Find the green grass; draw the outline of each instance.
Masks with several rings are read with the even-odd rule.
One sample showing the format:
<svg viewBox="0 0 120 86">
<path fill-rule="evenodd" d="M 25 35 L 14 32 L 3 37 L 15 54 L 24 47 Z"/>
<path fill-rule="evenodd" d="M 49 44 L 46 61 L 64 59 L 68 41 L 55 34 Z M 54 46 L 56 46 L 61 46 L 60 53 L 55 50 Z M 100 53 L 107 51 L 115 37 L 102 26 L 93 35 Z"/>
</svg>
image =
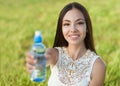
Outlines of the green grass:
<svg viewBox="0 0 120 86">
<path fill-rule="evenodd" d="M 47 82 L 50 72 L 49 68 L 47 68 L 47 80 L 43 83 L 35 83 L 30 81 L 29 75 L 26 71 L 25 68 L 25 52 L 29 50 L 33 42 L 33 39 L 34 31 L 38 29 L 42 31 L 43 39 L 44 37 L 44 42 L 47 47 L 52 47 L 56 28 L 57 20 L 60 10 L 62 9 L 64 5 L 71 1 L 77 1 L 82 3 L 88 10 L 92 19 L 94 36 L 97 53 L 103 58 L 107 66 L 107 69 L 105 82 L 105 86 L 119 86 L 120 84 L 120 39 L 119 41 L 120 36 L 119 31 L 120 33 L 119 21 L 120 23 L 120 14 L 119 7 L 120 9 L 119 0 L 97 0 L 99 1 L 93 0 L 88 1 L 86 0 L 0 0 L 0 86 L 47 86 Z"/>
</svg>

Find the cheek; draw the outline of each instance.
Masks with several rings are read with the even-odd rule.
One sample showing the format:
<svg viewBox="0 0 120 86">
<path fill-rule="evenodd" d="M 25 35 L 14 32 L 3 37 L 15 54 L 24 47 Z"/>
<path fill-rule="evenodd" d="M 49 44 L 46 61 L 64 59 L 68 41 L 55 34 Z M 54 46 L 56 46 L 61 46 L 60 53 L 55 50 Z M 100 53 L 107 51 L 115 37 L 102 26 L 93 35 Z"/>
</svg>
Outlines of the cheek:
<svg viewBox="0 0 120 86">
<path fill-rule="evenodd" d="M 83 29 L 81 32 L 82 35 L 85 36 L 86 36 L 86 29 Z"/>
<path fill-rule="evenodd" d="M 84 26 L 81 26 L 79 30 L 82 34 L 86 34 L 87 29 L 86 31 L 86 25 L 82 25 Z"/>
<path fill-rule="evenodd" d="M 83 25 L 82 29 L 83 27 L 83 32 L 86 32 L 87 29 L 86 24 L 84 25 Z"/>
<path fill-rule="evenodd" d="M 63 35 L 65 36 L 67 34 L 68 30 L 68 28 L 62 28 Z"/>
<path fill-rule="evenodd" d="M 87 36 L 86 35 L 87 30 L 85 25 L 80 31 L 81 35 L 82 35 L 83 39 Z"/>
<path fill-rule="evenodd" d="M 83 38 L 87 37 L 86 36 L 86 31 L 84 31 L 83 34 Z"/>
</svg>

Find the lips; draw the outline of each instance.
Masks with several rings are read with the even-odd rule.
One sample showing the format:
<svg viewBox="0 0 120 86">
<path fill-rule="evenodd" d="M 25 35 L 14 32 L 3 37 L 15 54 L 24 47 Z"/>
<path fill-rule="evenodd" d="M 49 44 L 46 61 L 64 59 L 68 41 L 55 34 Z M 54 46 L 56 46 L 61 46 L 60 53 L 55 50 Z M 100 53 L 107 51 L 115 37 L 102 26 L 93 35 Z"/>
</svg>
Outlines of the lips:
<svg viewBox="0 0 120 86">
<path fill-rule="evenodd" d="M 70 34 L 69 37 L 73 39 L 75 39 L 79 37 L 81 35 L 77 34 Z"/>
</svg>

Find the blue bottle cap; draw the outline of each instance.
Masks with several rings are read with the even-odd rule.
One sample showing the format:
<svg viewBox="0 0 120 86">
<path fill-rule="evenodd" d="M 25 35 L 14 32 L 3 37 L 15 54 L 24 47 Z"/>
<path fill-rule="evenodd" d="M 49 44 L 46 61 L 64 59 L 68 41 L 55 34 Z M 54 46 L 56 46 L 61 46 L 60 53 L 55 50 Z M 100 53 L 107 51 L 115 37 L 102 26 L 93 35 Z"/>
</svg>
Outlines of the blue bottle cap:
<svg viewBox="0 0 120 86">
<path fill-rule="evenodd" d="M 35 31 L 34 42 L 35 43 L 41 43 L 42 41 L 42 36 L 40 31 Z"/>
</svg>

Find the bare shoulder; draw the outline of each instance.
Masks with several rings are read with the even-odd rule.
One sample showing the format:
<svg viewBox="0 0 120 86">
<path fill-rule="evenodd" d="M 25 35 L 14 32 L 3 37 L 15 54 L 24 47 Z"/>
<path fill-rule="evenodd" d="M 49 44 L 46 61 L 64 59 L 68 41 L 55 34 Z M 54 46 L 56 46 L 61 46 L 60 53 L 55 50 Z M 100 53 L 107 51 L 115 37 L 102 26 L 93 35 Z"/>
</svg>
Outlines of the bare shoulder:
<svg viewBox="0 0 120 86">
<path fill-rule="evenodd" d="M 97 58 L 94 64 L 95 70 L 98 69 L 101 70 L 102 69 L 105 70 L 106 69 L 106 65 L 104 61 L 100 58 Z M 99 68 L 100 68 L 100 69 L 99 69 Z"/>
<path fill-rule="evenodd" d="M 101 58 L 97 58 L 94 64 L 91 76 L 90 86 L 103 86 L 105 78 L 106 69 L 106 65 L 102 59 Z"/>
</svg>

